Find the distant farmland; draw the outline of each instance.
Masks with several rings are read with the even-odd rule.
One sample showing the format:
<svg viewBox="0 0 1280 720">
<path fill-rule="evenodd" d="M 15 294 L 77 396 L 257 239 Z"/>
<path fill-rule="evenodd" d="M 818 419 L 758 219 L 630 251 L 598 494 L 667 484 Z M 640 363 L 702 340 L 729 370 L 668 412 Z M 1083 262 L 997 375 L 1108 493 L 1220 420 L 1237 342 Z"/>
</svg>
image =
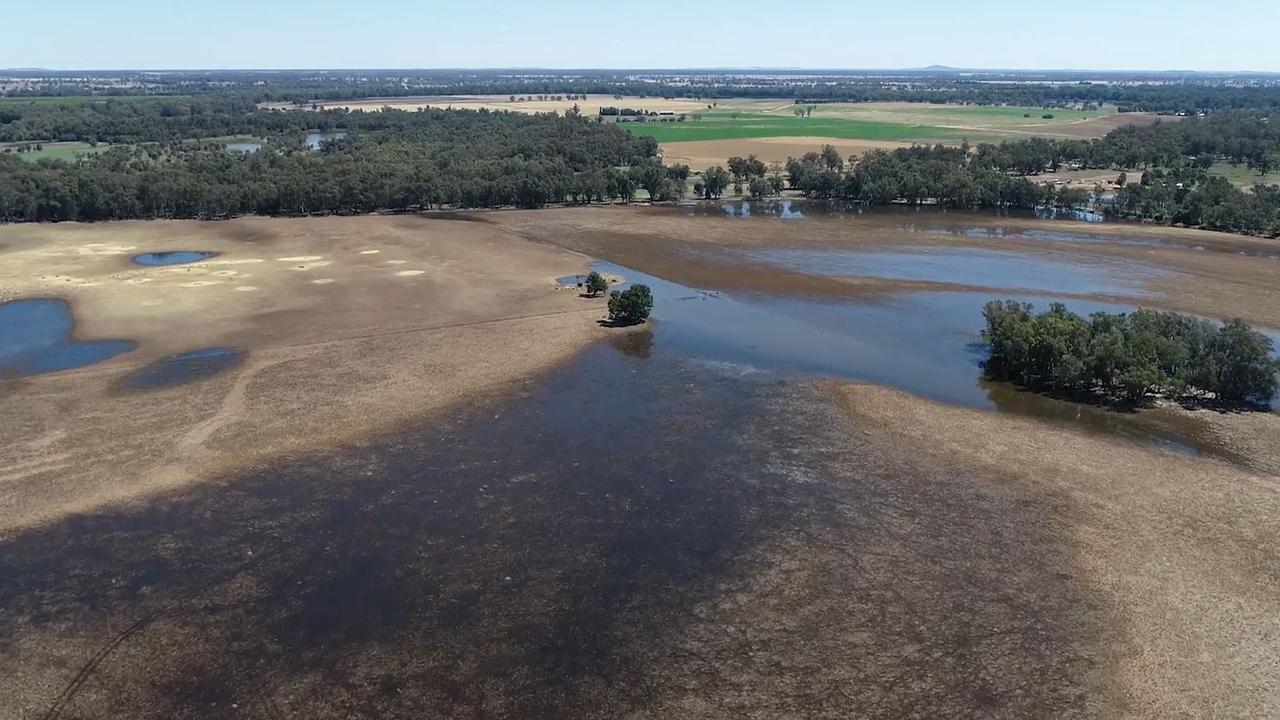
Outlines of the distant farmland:
<svg viewBox="0 0 1280 720">
<path fill-rule="evenodd" d="M 995 141 L 1040 135 L 1050 137 L 1099 137 L 1123 123 L 1150 124 L 1155 117 L 1143 114 L 1117 114 L 1113 107 L 1088 111 L 1018 107 L 962 106 L 897 103 L 838 103 L 809 106 L 787 105 L 761 111 L 736 109 L 731 101 L 710 110 L 691 115 L 680 123 L 635 123 L 624 126 L 637 135 L 651 136 L 663 143 L 781 137 L 820 137 L 851 140 L 917 142 Z M 797 112 L 812 107 L 812 112 L 804 117 L 797 116 Z"/>
<path fill-rule="evenodd" d="M 130 102 L 164 102 L 185 99 L 190 96 L 164 95 L 82 95 L 78 96 L 0 96 L 0 106 L 11 105 L 28 105 L 32 104 L 49 105 L 69 105 L 87 103 L 99 103 L 111 101 Z"/>
<path fill-rule="evenodd" d="M 635 134 L 653 137 L 661 143 L 777 137 L 821 137 L 856 140 L 906 141 L 957 141 L 975 133 L 932 126 L 908 125 L 874 121 L 816 118 L 781 117 L 774 115 L 741 113 L 737 118 L 708 118 L 700 120 L 690 119 L 680 123 L 627 123 L 622 126 Z"/>
<path fill-rule="evenodd" d="M 105 143 L 100 143 L 95 146 L 84 142 L 56 142 L 38 143 L 32 142 L 0 144 L 0 152 L 12 152 L 18 157 L 29 162 L 33 162 L 43 159 L 53 159 L 70 161 L 82 156 L 100 153 L 105 151 L 111 146 Z M 17 148 L 23 146 L 29 146 L 33 148 L 38 144 L 42 145 L 40 150 L 32 149 L 26 152 L 18 152 Z"/>
</svg>

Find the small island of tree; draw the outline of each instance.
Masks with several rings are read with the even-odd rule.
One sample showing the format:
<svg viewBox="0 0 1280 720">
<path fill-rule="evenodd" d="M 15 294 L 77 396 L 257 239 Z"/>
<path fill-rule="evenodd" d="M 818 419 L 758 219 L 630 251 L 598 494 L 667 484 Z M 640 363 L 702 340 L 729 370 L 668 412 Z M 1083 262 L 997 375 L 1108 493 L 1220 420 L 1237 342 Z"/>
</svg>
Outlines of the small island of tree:
<svg viewBox="0 0 1280 720">
<path fill-rule="evenodd" d="M 1222 325 L 1195 317 L 1142 309 L 1126 314 L 1095 313 L 1087 319 L 1069 311 L 1060 303 L 1050 304 L 1048 311 L 1033 315 L 1030 304 L 1008 301 L 987 303 L 983 336 L 992 352 L 984 367 L 989 375 L 1057 393 L 1094 395 L 1110 402 L 1136 404 L 1155 394 L 1174 399 L 1210 400 L 1219 405 L 1261 405 L 1270 402 L 1277 392 L 1280 361 L 1272 357 L 1272 340 L 1235 318 Z"/>
<path fill-rule="evenodd" d="M 608 310 L 610 322 L 619 325 L 632 325 L 644 322 L 649 316 L 653 306 L 653 299 L 649 287 L 643 284 L 637 284 L 623 291 L 613 291 L 610 295 L 608 303 Z"/>
<path fill-rule="evenodd" d="M 587 276 L 584 283 L 584 287 L 586 294 L 590 297 L 595 297 L 601 293 L 607 291 L 609 285 L 608 280 L 596 271 L 592 271 Z"/>
</svg>

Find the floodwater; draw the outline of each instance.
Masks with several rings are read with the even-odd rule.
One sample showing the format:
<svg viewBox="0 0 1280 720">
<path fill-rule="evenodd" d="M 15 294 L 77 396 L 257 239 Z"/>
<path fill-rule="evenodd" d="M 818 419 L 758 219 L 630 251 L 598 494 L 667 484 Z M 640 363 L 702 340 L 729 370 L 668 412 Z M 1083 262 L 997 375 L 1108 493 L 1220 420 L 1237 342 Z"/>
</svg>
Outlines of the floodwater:
<svg viewBox="0 0 1280 720">
<path fill-rule="evenodd" d="M 683 687 L 730 706 L 787 708 L 785 715 L 839 717 L 865 704 L 951 717 L 998 705 L 1024 717 L 1075 701 L 1089 602 L 1069 581 L 1042 510 L 1004 491 L 988 492 L 965 476 L 933 483 L 910 466 L 877 473 L 859 438 L 838 437 L 819 388 L 737 377 L 683 361 L 654 325 L 619 337 L 499 402 L 321 454 L 290 458 L 144 505 L 88 513 L 5 541 L 0 557 L 0 634 L 22 650 L 23 671 L 48 683 L 30 713 L 48 717 L 624 717 Z M 755 572 L 772 550 L 813 536 L 797 557 L 818 562 L 820 585 L 787 592 L 816 614 L 792 627 L 797 614 L 746 598 L 734 624 L 755 637 L 741 648 L 715 615 L 723 597 L 751 597 Z M 846 674 L 843 693 L 800 681 L 777 706 L 779 670 L 750 646 L 785 651 L 801 677 L 833 667 Z M 889 573 L 864 565 L 864 549 L 887 547 L 901 554 Z M 858 638 L 858 650 L 881 661 L 849 663 L 847 643 L 833 649 L 823 638 L 832 633 Z M 868 472 L 856 481 L 827 483 L 828 464 Z M 923 700 L 896 679 L 914 672 L 930 687 Z M 722 697 L 727 668 L 746 673 L 729 698 Z M 1001 630 L 993 641 L 971 642 L 974 625 Z M 910 506 L 908 526 L 880 508 Z M 904 642 L 923 658 L 898 662 Z M 991 531 L 987 523 L 1013 523 L 1019 531 Z M 1012 652 L 1026 662 L 1002 662 Z"/>
<path fill-rule="evenodd" d="M 243 352 L 237 348 L 227 347 L 210 347 L 180 353 L 163 358 L 126 376 L 122 384 L 127 387 L 138 389 L 157 389 L 184 384 L 214 376 L 239 364 L 243 357 Z"/>
<path fill-rule="evenodd" d="M 265 145 L 264 143 L 255 141 L 237 141 L 235 142 L 229 142 L 224 145 L 225 150 L 232 153 L 247 154 L 255 153 L 261 150 Z"/>
<path fill-rule="evenodd" d="M 1091 232 L 1093 225 L 1105 222 L 1109 224 L 1128 224 L 1126 220 L 1109 220 L 1092 211 L 1051 209 L 995 211 L 939 208 L 931 206 L 864 206 L 837 201 L 811 200 L 782 200 L 754 201 L 743 200 L 711 203 L 700 202 L 682 205 L 677 212 L 694 217 L 721 216 L 747 220 L 787 219 L 794 220 L 846 216 L 873 216 L 902 233 L 979 239 L 999 239 L 1094 245 L 1101 244 L 1148 247 L 1172 247 L 1215 253 L 1233 254 L 1280 261 L 1280 250 L 1265 249 L 1249 242 L 1232 242 L 1231 236 L 1224 234 L 1213 243 L 1202 245 L 1182 240 L 1174 233 L 1152 238 L 1118 236 Z M 1063 220 L 1062 228 L 1048 229 L 1030 228 L 1005 222 L 1006 219 Z M 1069 229 L 1072 224 L 1079 225 L 1079 230 Z"/>
<path fill-rule="evenodd" d="M 981 307 L 989 299 L 1011 297 L 1043 306 L 1052 298 L 1028 293 L 914 292 L 867 301 L 733 294 L 690 288 L 605 262 L 592 269 L 650 285 L 656 300 L 651 324 L 619 334 L 534 382 L 501 388 L 472 406 L 324 451 L 290 453 L 212 482 L 140 503 L 88 512 L 0 541 L 0 640 L 36 687 L 24 712 L 37 717 L 683 717 L 690 706 L 660 707 L 663 697 L 692 698 L 719 716 L 847 717 L 871 706 L 887 717 L 1077 716 L 1108 643 L 1106 605 L 1065 571 L 1076 558 L 1057 534 L 1056 504 L 974 471 L 954 473 L 873 444 L 870 430 L 849 427 L 821 384 L 794 381 L 813 376 L 880 382 L 945 402 L 1023 415 L 1185 452 L 1233 458 L 1191 427 L 1047 398 L 981 379 Z M 241 359 L 234 348 L 206 348 L 163 359 L 123 381 L 141 387 L 162 387 L 223 371 Z M 1124 311 L 1131 306 L 1071 299 L 1075 312 Z"/>
<path fill-rule="evenodd" d="M 1004 210 L 943 208 L 930 205 L 911 206 L 907 205 L 870 206 L 841 200 L 805 199 L 776 199 L 755 201 L 745 200 L 697 201 L 679 205 L 679 212 L 688 216 L 724 216 L 741 219 L 767 219 L 772 218 L 789 220 L 830 216 L 857 215 L 870 215 L 902 218 L 905 222 L 916 216 L 944 216 L 956 218 L 972 217 L 975 225 L 997 222 L 1004 217 L 1071 220 L 1086 223 L 1098 223 L 1106 220 L 1101 214 L 1085 209 L 1038 208 L 1029 210 L 1023 209 Z"/>
<path fill-rule="evenodd" d="M 870 277 L 900 280 L 911 280 L 1073 294 L 1148 295 L 1141 284 L 1160 275 L 1156 269 L 1135 262 L 1115 263 L 1110 267 L 1088 266 L 1068 260 L 1066 255 L 1033 255 L 1006 251 L 969 248 L 909 248 L 895 251 L 855 251 L 788 249 L 745 249 L 734 253 L 752 262 L 760 262 L 808 274 L 842 277 Z"/>
<path fill-rule="evenodd" d="M 325 142 L 343 139 L 347 136 L 346 132 L 337 131 L 339 132 L 314 132 L 306 134 L 304 142 L 306 146 L 312 150 L 320 150 Z"/>
<path fill-rule="evenodd" d="M 1032 417 L 1105 435 L 1119 436 L 1188 454 L 1203 454 L 1238 462 L 1238 456 L 1216 442 L 1196 423 L 1168 417 L 1157 423 L 1139 413 L 1124 413 L 1085 403 L 1055 399 L 984 380 L 981 364 L 989 354 L 981 339 L 983 305 L 993 299 L 1013 299 L 1043 309 L 1055 298 L 1014 292 L 910 292 L 874 300 L 821 300 L 760 295 L 735 296 L 719 292 L 694 289 L 608 263 L 595 263 L 592 268 L 649 285 L 655 297 L 653 345 L 724 374 L 773 380 L 778 377 L 814 375 L 888 385 L 941 402 Z M 1129 312 L 1133 305 L 1059 298 L 1071 310 L 1084 316 L 1094 312 Z"/>
<path fill-rule="evenodd" d="M 133 341 L 113 339 L 99 340 L 79 340 L 74 337 L 75 323 L 68 302 L 52 298 L 34 298 L 0 303 L 0 379 L 50 373 L 91 365 L 133 350 L 137 346 Z"/>
<path fill-rule="evenodd" d="M 132 261 L 136 264 L 146 266 L 164 266 L 194 263 L 216 256 L 218 253 L 207 251 L 164 251 L 143 253 L 133 256 Z"/>
</svg>

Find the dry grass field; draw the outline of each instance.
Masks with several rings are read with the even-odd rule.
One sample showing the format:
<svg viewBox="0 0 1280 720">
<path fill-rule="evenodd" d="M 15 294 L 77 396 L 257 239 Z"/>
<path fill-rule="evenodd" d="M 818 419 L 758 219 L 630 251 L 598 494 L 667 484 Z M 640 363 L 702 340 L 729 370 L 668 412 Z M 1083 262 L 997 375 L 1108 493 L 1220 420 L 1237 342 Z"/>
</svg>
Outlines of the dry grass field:
<svg viewBox="0 0 1280 720">
<path fill-rule="evenodd" d="M 698 172 L 715 165 L 724 166 L 729 157 L 755 155 L 767 164 L 784 163 L 791 157 L 798 158 L 809 152 L 815 151 L 828 144 L 833 146 L 845 157 L 859 156 L 869 150 L 908 147 L 910 143 L 892 141 L 860 140 L 814 137 L 769 137 L 757 138 L 663 143 L 660 147 L 664 162 L 668 164 L 683 163 Z"/>
<path fill-rule="evenodd" d="M 372 98 L 364 100 L 319 103 L 318 108 L 336 108 L 371 111 L 387 108 L 410 110 L 426 107 L 478 110 L 482 109 L 535 113 L 555 112 L 563 114 L 576 104 L 585 115 L 596 115 L 602 106 L 625 107 L 656 112 L 692 113 L 708 109 L 708 102 L 680 98 L 666 99 L 655 97 L 617 97 L 610 95 L 588 95 L 585 100 L 524 100 L 512 101 L 508 95 L 486 95 L 464 96 L 455 95 L 384 98 Z M 787 102 L 779 100 L 733 100 L 716 102 L 745 110 L 761 110 L 777 108 Z M 286 107 L 278 104 L 266 107 Z"/>
<path fill-rule="evenodd" d="M 80 339 L 127 338 L 138 341 L 138 349 L 96 366 L 2 383 L 6 412 L 6 441 L 0 451 L 0 472 L 6 491 L 0 499 L 0 536 L 17 528 L 207 479 L 221 470 L 260 458 L 340 442 L 455 403 L 474 392 L 516 381 L 569 356 L 597 336 L 601 305 L 555 289 L 553 278 L 582 271 L 586 257 L 521 241 L 481 223 L 403 217 L 292 219 L 248 218 L 225 222 L 125 222 L 102 225 L 22 225 L 0 228 L 0 300 L 57 295 L 70 301 Z M 234 346 L 246 352 L 241 368 L 201 383 L 148 392 L 120 390 L 119 378 L 160 358 L 200 347 Z M 196 264 L 145 268 L 130 263 L 132 253 L 169 250 L 208 250 L 220 255 Z"/>
<path fill-rule="evenodd" d="M 1071 110 L 1028 107 L 978 106 L 893 102 L 874 103 L 834 103 L 815 106 L 813 117 L 835 118 L 912 125 L 933 126 L 984 133 L 1021 134 L 1051 137 L 1100 137 L 1116 127 L 1132 124 L 1148 125 L 1162 118 L 1152 113 L 1118 113 L 1113 106 L 1095 110 Z M 791 108 L 782 108 L 771 112 L 786 114 Z"/>
</svg>

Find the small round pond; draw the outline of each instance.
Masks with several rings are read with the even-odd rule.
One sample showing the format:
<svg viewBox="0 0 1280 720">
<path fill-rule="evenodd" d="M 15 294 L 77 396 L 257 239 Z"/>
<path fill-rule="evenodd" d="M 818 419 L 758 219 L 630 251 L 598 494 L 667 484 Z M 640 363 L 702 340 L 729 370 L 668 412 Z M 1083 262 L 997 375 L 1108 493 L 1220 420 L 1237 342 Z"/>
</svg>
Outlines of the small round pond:
<svg viewBox="0 0 1280 720">
<path fill-rule="evenodd" d="M 143 253 L 133 256 L 132 261 L 136 264 L 146 266 L 163 266 L 185 264 L 197 262 L 214 257 L 217 253 L 209 251 L 162 251 Z"/>
</svg>

